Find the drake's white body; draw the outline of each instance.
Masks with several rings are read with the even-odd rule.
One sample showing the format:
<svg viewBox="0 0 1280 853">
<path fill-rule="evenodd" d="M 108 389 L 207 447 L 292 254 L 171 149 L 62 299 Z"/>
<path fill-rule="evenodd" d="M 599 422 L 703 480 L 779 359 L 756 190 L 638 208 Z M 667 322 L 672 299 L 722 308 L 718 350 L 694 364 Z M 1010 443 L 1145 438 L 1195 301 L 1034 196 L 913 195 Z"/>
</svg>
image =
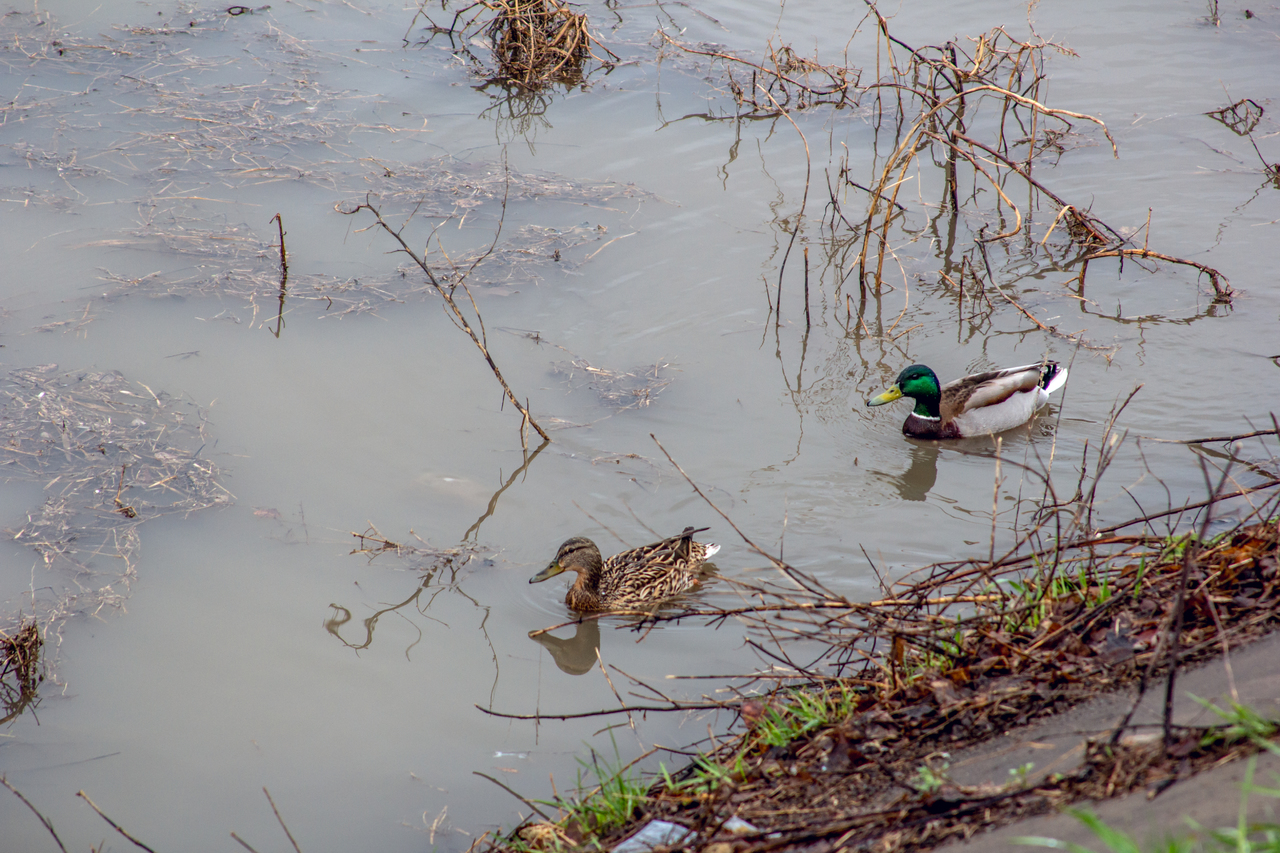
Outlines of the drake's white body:
<svg viewBox="0 0 1280 853">
<path fill-rule="evenodd" d="M 952 419 L 963 436 L 992 434 L 1009 430 L 1028 422 L 1038 410 L 1048 403 L 1051 394 L 1065 384 L 1068 372 L 1065 368 L 1060 370 L 1043 386 L 1038 384 L 1028 390 L 1020 390 L 1028 373 L 1039 376 L 1043 366 L 1039 363 L 1004 369 L 974 390 L 965 404 L 964 410 Z M 947 384 L 944 388 L 961 383 L 964 378 Z"/>
</svg>

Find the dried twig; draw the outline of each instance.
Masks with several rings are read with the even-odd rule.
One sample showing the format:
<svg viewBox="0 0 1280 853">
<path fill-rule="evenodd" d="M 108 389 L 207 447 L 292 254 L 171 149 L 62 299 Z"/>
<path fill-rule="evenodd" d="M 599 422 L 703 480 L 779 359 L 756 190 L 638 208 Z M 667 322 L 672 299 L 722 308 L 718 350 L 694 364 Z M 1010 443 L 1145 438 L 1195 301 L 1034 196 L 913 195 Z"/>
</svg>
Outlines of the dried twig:
<svg viewBox="0 0 1280 853">
<path fill-rule="evenodd" d="M 40 813 L 30 801 L 19 791 L 11 784 L 7 780 L 4 775 L 0 774 L 0 785 L 2 785 L 12 792 L 40 821 L 45 827 L 61 850 L 66 853 L 66 849 L 57 834 L 51 822 L 44 815 Z"/>
<path fill-rule="evenodd" d="M 1143 259 L 1149 258 L 1193 267 L 1208 276 L 1215 295 L 1215 301 L 1230 304 L 1234 293 L 1227 278 L 1217 270 L 1201 263 L 1151 251 L 1145 248 L 1141 249 L 1116 248 L 1092 252 L 1082 260 L 1087 261 L 1108 257 L 1135 257 Z"/>
<path fill-rule="evenodd" d="M 288 277 L 288 267 L 282 217 L 278 212 L 273 218 L 278 227 L 280 270 L 279 299 L 277 325 L 273 334 L 278 340 L 283 328 L 283 313 L 287 291 Z"/>
<path fill-rule="evenodd" d="M 131 835 L 102 811 L 88 796 L 83 790 L 77 791 L 77 796 L 83 799 L 110 825 L 119 833 L 138 847 L 151 853 L 155 853 L 154 850 Z"/>
<path fill-rule="evenodd" d="M 263 790 L 277 820 L 297 853 L 301 853 L 300 848 L 284 821 L 276 805 L 267 788 L 264 785 Z"/>
<path fill-rule="evenodd" d="M 375 224 L 392 237 L 401 246 L 399 250 L 408 255 L 425 274 L 428 280 L 445 302 L 456 325 L 466 333 L 481 352 L 491 370 L 502 387 L 505 395 L 544 441 L 549 441 L 550 437 L 511 390 L 482 338 L 477 334 L 452 296 L 451 290 L 442 285 L 426 262 L 405 241 L 400 230 L 394 229 L 384 220 L 379 210 L 367 201 L 352 208 L 340 208 L 340 212 L 351 216 L 362 210 L 368 210 L 375 218 Z"/>
<path fill-rule="evenodd" d="M 473 771 L 473 774 L 485 778 L 509 793 L 531 808 L 534 812 L 540 816 L 545 820 L 550 821 L 551 819 L 540 809 L 536 803 L 526 798 L 499 780 L 489 775 L 479 771 Z"/>
</svg>

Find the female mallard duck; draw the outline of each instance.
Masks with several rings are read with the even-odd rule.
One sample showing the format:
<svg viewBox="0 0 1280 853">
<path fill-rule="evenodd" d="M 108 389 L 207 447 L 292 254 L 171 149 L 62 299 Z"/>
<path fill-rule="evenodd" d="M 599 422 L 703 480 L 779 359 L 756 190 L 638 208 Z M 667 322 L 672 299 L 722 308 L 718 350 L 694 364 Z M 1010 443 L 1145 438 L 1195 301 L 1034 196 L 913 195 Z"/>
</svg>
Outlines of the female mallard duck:
<svg viewBox="0 0 1280 853">
<path fill-rule="evenodd" d="M 1026 423 L 1048 400 L 1051 393 L 1066 384 L 1067 371 L 1055 362 L 1045 362 L 970 375 L 941 386 L 934 371 L 923 365 L 913 365 L 902 371 L 894 385 L 867 401 L 867 406 L 878 406 L 905 397 L 914 398 L 916 405 L 903 424 L 904 435 L 924 439 L 950 439 L 1001 432 Z"/>
<path fill-rule="evenodd" d="M 681 534 L 649 545 L 622 552 L 603 561 L 598 547 L 586 537 L 573 537 L 561 545 L 555 558 L 547 567 L 530 579 L 529 583 L 538 583 L 566 571 L 577 572 L 577 577 L 564 600 L 571 609 L 582 612 L 628 609 L 649 606 L 687 591 L 698 585 L 701 579 L 699 570 L 705 560 L 718 552 L 720 546 L 695 542 L 692 536 L 710 528 L 695 529 L 688 526 Z"/>
</svg>

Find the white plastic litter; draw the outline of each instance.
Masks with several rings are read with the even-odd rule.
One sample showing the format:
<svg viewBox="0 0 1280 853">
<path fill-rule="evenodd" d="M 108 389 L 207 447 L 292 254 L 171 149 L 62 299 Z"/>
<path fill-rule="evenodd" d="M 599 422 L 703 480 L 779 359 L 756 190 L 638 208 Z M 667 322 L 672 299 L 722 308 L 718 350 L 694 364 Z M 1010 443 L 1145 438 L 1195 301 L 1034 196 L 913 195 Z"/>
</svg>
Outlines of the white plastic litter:
<svg viewBox="0 0 1280 853">
<path fill-rule="evenodd" d="M 653 820 L 637 832 L 613 848 L 613 853 L 648 853 L 658 847 L 672 846 L 696 837 L 696 833 L 680 825 L 665 821 Z"/>
<path fill-rule="evenodd" d="M 723 825 L 722 829 L 736 836 L 761 832 L 757 827 L 735 815 L 726 820 Z"/>
</svg>

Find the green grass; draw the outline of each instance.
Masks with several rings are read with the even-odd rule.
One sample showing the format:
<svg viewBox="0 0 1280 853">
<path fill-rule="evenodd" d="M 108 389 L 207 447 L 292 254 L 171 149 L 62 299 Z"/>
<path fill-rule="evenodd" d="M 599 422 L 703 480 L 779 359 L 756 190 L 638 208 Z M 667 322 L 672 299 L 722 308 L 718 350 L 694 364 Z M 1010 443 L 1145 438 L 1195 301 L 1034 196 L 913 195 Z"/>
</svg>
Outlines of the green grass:
<svg viewBox="0 0 1280 853">
<path fill-rule="evenodd" d="M 1197 540 L 1196 533 L 1187 533 L 1180 535 L 1167 537 L 1160 553 L 1159 562 L 1166 563 L 1180 561 L 1185 555 L 1187 547 Z"/>
<path fill-rule="evenodd" d="M 1034 762 L 1027 762 L 1015 768 L 1010 768 L 1008 772 L 1010 777 L 1010 781 L 1007 786 L 1014 790 L 1020 790 L 1027 787 L 1030 774 L 1035 766 Z"/>
<path fill-rule="evenodd" d="M 749 733 L 747 744 L 725 763 L 708 756 L 700 756 L 694 759 L 692 772 L 689 777 L 676 781 L 663 765 L 659 767 L 666 791 L 677 796 L 694 796 L 713 792 L 729 781 L 740 781 L 750 774 L 746 756 L 754 750 L 786 746 L 815 731 L 840 724 L 852 715 L 862 697 L 861 691 L 856 688 L 840 685 L 821 690 L 799 688 L 779 692 L 768 699 L 768 707 Z"/>
<path fill-rule="evenodd" d="M 1201 541 L 1198 534 L 1193 532 L 1165 537 L 1158 560 L 1161 563 L 1170 563 L 1182 560 L 1186 553 L 1187 548 L 1194 543 L 1198 543 L 1207 548 L 1213 547 L 1235 532 L 1230 530 L 1212 536 L 1205 540 Z"/>
<path fill-rule="evenodd" d="M 955 660 L 964 656 L 966 652 L 965 646 L 967 635 L 963 629 L 957 628 L 949 639 L 938 639 L 936 649 L 919 648 L 916 654 L 911 657 L 907 666 L 908 680 L 912 680 L 922 674 L 930 671 L 945 672 L 951 668 Z"/>
<path fill-rule="evenodd" d="M 1144 848 L 1130 835 L 1112 827 L 1090 812 L 1076 809 L 1065 809 L 1066 813 L 1074 817 L 1090 829 L 1111 853 L 1191 853 L 1195 850 L 1194 839 L 1189 837 L 1167 839 Z M 1071 853 L 1095 853 L 1092 849 L 1075 843 L 1053 838 L 1033 836 L 1024 836 L 1013 839 L 1014 843 L 1024 845 L 1071 851 Z"/>
<path fill-rule="evenodd" d="M 697 795 L 711 793 L 718 789 L 727 781 L 739 781 L 746 778 L 749 772 L 744 754 L 739 752 L 730 764 L 722 764 L 706 756 L 698 756 L 693 763 L 693 771 L 689 778 L 676 782 L 663 765 L 659 766 L 667 792 L 677 795 Z"/>
<path fill-rule="evenodd" d="M 781 692 L 776 695 L 763 716 L 752 729 L 754 742 L 765 747 L 784 746 L 814 730 L 838 724 L 848 718 L 857 706 L 861 694 L 852 688 L 841 685 L 821 691 L 800 689 Z"/>
<path fill-rule="evenodd" d="M 558 809 L 567 815 L 558 823 L 565 827 L 578 827 L 586 842 L 599 844 L 596 840 L 627 824 L 647 798 L 648 785 L 642 780 L 639 772 L 622 763 L 615 740 L 613 744 L 615 757 L 613 761 L 606 761 L 593 749 L 589 758 L 579 758 L 574 797 L 535 801 Z"/>
<path fill-rule="evenodd" d="M 923 764 L 917 768 L 916 775 L 910 784 L 919 792 L 925 794 L 933 793 L 943 787 L 949 780 L 948 772 L 949 768 L 948 753 L 941 753 L 943 760 L 937 769 L 927 764 Z"/>
<path fill-rule="evenodd" d="M 1022 606 L 1012 608 L 1006 627 L 1012 631 L 1027 630 L 1036 631 L 1058 602 L 1067 599 L 1075 599 L 1091 609 L 1108 601 L 1114 595 L 1110 574 L 1090 570 L 1082 566 L 1074 575 L 1065 571 L 1056 572 L 1046 579 L 1043 567 L 1038 568 L 1035 574 L 1022 580 L 1010 580 L 1007 585 L 1020 597 Z M 1029 608 L 1029 613 L 1021 613 L 1024 606 Z M 1145 572 L 1145 564 L 1141 570 Z"/>
<path fill-rule="evenodd" d="M 1252 709 L 1233 700 L 1229 701 L 1230 708 L 1224 710 L 1211 701 L 1203 699 L 1192 694 L 1187 694 L 1195 701 L 1218 715 L 1223 722 L 1223 726 L 1213 730 L 1202 738 L 1201 747 L 1207 747 L 1220 740 L 1232 743 L 1242 738 L 1247 738 L 1257 746 L 1274 754 L 1280 755 L 1280 747 L 1272 739 L 1280 729 L 1276 721 L 1265 718 Z"/>
<path fill-rule="evenodd" d="M 1006 627 L 1010 630 L 1037 630 L 1057 601 L 1073 598 L 1090 608 L 1104 604 L 1114 595 L 1113 580 L 1116 570 L 1112 568 L 1080 568 L 1073 574 L 1066 571 L 1054 571 L 1050 576 L 1045 566 L 1037 561 L 1035 572 L 1020 580 L 1007 580 L 1007 585 L 1021 600 L 1022 607 L 1013 606 Z M 1198 543 L 1210 548 L 1229 535 L 1230 531 L 1201 541 L 1195 532 L 1164 537 L 1159 551 L 1152 561 L 1152 565 L 1166 565 L 1181 561 L 1192 544 Z M 1140 558 L 1132 593 L 1135 599 L 1140 597 L 1148 567 L 1148 555 Z M 1030 613 L 1023 615 L 1023 608 L 1030 607 Z"/>
<path fill-rule="evenodd" d="M 1247 762 L 1236 826 L 1209 829 L 1186 817 L 1190 832 L 1145 845 L 1139 844 L 1132 836 L 1109 825 L 1089 811 L 1068 808 L 1066 812 L 1080 821 L 1113 853 L 1280 853 L 1280 823 L 1249 823 L 1247 815 L 1249 797 L 1255 793 L 1280 800 L 1280 787 L 1265 787 L 1253 783 L 1257 756 L 1251 756 Z M 1261 749 L 1280 756 L 1280 747 L 1272 740 L 1280 730 L 1280 724 L 1264 717 L 1251 708 L 1232 700 L 1225 710 L 1213 702 L 1191 695 L 1194 700 L 1220 717 L 1223 724 L 1202 737 L 1201 746 L 1210 746 L 1219 741 L 1230 743 L 1246 738 Z M 1073 853 L 1095 853 L 1091 849 L 1075 843 L 1047 837 L 1018 837 L 1014 843 L 1069 851 Z"/>
<path fill-rule="evenodd" d="M 1257 757 L 1250 757 L 1242 785 L 1242 796 L 1236 826 L 1214 830 L 1207 830 L 1192 819 L 1187 818 L 1188 824 L 1215 846 L 1209 850 L 1238 853 L 1277 853 L 1280 849 L 1280 823 L 1249 823 L 1247 819 L 1247 807 L 1250 794 L 1259 793 L 1280 800 L 1280 787 L 1263 787 L 1254 784 L 1253 780 Z"/>
</svg>

